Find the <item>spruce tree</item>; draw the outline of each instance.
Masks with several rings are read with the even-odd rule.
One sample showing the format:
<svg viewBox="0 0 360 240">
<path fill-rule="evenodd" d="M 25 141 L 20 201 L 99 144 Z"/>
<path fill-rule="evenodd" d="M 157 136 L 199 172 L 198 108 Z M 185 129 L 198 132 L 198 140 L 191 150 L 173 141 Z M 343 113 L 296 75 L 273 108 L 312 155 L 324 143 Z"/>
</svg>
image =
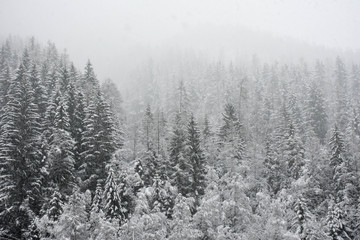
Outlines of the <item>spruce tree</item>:
<svg viewBox="0 0 360 240">
<path fill-rule="evenodd" d="M 109 163 L 111 157 L 117 147 L 116 143 L 114 140 L 114 128 L 112 116 L 108 106 L 104 101 L 100 91 L 96 97 L 95 101 L 91 101 L 89 106 L 86 109 L 86 116 L 84 122 L 85 126 L 85 130 L 82 134 L 82 142 L 81 163 L 80 170 L 82 178 L 85 184 L 85 188 L 89 189 L 93 191 L 96 189 L 96 183 L 98 179 L 106 179 L 106 174 L 105 167 L 107 163 Z"/>
<path fill-rule="evenodd" d="M 335 126 L 329 143 L 331 150 L 330 162 L 329 164 L 331 168 L 332 174 L 332 188 L 333 194 L 337 202 L 341 202 L 344 198 L 344 193 L 343 191 L 345 187 L 346 181 L 345 177 L 347 172 L 346 159 L 346 151 L 345 146 L 344 139 L 336 124 Z"/>
<path fill-rule="evenodd" d="M 16 73 L 15 79 L 11 82 L 8 95 L 9 99 L 8 103 L 5 108 L 5 115 L 1 120 L 2 134 L 0 140 L 0 175 L 2 176 L 0 182 L 0 219 L 1 227 L 11 236 L 18 238 L 22 238 L 22 232 L 27 228 L 30 223 L 28 213 L 21 207 L 28 195 L 34 201 L 29 207 L 38 208 L 35 204 L 40 197 L 41 178 L 41 174 L 40 170 L 42 165 L 42 156 L 39 150 L 40 129 L 38 108 L 34 103 L 34 93 L 29 78 L 29 59 L 25 51 L 23 60 Z"/>
<path fill-rule="evenodd" d="M 325 100 L 321 91 L 319 87 L 319 83 L 318 83 L 314 81 L 311 86 L 309 90 L 308 102 L 307 109 L 307 117 L 313 130 L 316 135 L 320 140 L 321 143 L 324 144 L 327 131 L 328 127 L 328 117 L 326 113 L 325 104 Z"/>
<path fill-rule="evenodd" d="M 145 112 L 145 114 L 143 120 L 143 125 L 145 138 L 146 144 L 146 150 L 148 151 L 152 149 L 154 144 L 154 120 L 153 113 L 152 113 L 150 105 L 147 105 Z"/>
<path fill-rule="evenodd" d="M 38 107 L 40 116 L 42 121 L 44 120 L 46 110 L 47 106 L 47 99 L 45 90 L 44 86 L 41 81 L 40 78 L 37 65 L 33 64 L 30 71 L 30 80 L 32 87 L 34 91 L 34 102 Z"/>
<path fill-rule="evenodd" d="M 98 181 L 95 192 L 93 199 L 92 197 L 91 212 L 98 213 L 102 208 L 102 202 L 103 192 L 102 185 L 100 181 Z"/>
<path fill-rule="evenodd" d="M 49 157 L 48 155 L 49 163 L 49 169 L 50 175 L 49 175 L 52 180 L 58 187 L 61 194 L 70 195 L 72 192 L 72 188 L 75 181 L 74 176 L 74 155 L 73 151 L 74 147 L 74 142 L 69 131 L 70 126 L 68 113 L 67 112 L 67 103 L 65 97 L 61 96 L 57 93 L 57 97 L 55 100 L 56 107 L 54 115 L 54 120 L 53 127 L 51 131 L 50 142 Z"/>
<path fill-rule="evenodd" d="M 201 144 L 200 133 L 196 122 L 193 115 L 191 115 L 189 123 L 187 129 L 187 140 L 186 142 L 187 156 L 192 167 L 191 169 L 192 177 L 192 195 L 196 200 L 198 204 L 199 197 L 204 194 L 206 185 L 205 182 L 205 178 L 206 172 L 205 167 L 205 160 L 204 156 L 203 151 L 200 144 Z"/>
<path fill-rule="evenodd" d="M 55 221 L 57 221 L 59 216 L 62 214 L 63 210 L 63 202 L 62 197 L 57 187 L 56 186 L 53 190 L 53 195 L 52 193 L 51 199 L 49 203 L 49 208 L 47 212 L 47 214 L 50 220 Z"/>
<path fill-rule="evenodd" d="M 286 141 L 284 151 L 285 159 L 287 166 L 287 175 L 295 180 L 299 179 L 302 174 L 302 168 L 305 164 L 304 157 L 304 150 L 302 146 L 301 140 L 297 135 L 296 130 L 294 124 L 290 123 L 289 128 L 288 126 L 288 131 L 285 137 Z"/>
<path fill-rule="evenodd" d="M 306 240 L 310 238 L 310 229 L 308 229 L 311 218 L 310 213 L 304 200 L 305 199 L 298 198 L 294 205 L 295 216 L 292 220 L 292 228 L 300 238 L 302 240 Z"/>
<path fill-rule="evenodd" d="M 344 217 L 344 213 L 341 208 L 337 205 L 336 205 L 329 207 L 328 215 L 326 220 L 327 224 L 327 233 L 329 237 L 333 240 L 353 239 L 351 237 L 351 231 L 348 227 Z"/>
<path fill-rule="evenodd" d="M 245 149 L 244 145 L 244 141 L 241 132 L 241 125 L 239 120 L 236 114 L 235 109 L 233 105 L 228 102 L 225 106 L 225 111 L 222 115 L 223 117 L 223 123 L 219 131 L 219 136 L 220 140 L 219 145 L 219 153 L 217 157 L 220 160 L 219 163 L 222 170 L 225 173 L 230 170 L 234 170 L 234 166 L 239 166 L 243 158 L 243 154 Z"/>
<path fill-rule="evenodd" d="M 184 196 L 186 196 L 191 193 L 191 189 L 192 175 L 191 173 L 192 167 L 188 159 L 186 159 L 185 145 L 186 143 L 186 134 L 181 121 L 181 117 L 178 113 L 175 120 L 175 124 L 170 144 L 170 162 L 169 177 L 172 183 L 177 187 L 179 192 Z"/>
<path fill-rule="evenodd" d="M 110 169 L 108 173 L 108 176 L 105 183 L 105 186 L 103 194 L 103 207 L 105 215 L 110 219 L 116 218 L 120 220 L 120 222 L 124 221 L 125 218 L 123 210 L 124 210 L 121 201 L 118 191 L 118 187 L 113 176 L 114 174 L 112 169 Z"/>
</svg>

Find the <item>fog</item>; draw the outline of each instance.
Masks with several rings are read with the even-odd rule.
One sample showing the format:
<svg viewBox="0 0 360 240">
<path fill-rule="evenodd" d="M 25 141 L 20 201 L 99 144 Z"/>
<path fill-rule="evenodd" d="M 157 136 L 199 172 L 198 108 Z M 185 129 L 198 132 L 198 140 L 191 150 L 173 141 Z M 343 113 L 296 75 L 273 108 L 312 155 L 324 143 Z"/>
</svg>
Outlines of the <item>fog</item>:
<svg viewBox="0 0 360 240">
<path fill-rule="evenodd" d="M 305 57 L 300 54 L 318 54 L 324 50 L 357 52 L 360 47 L 360 1 L 354 0 L 337 1 L 333 0 L 293 0 L 289 1 L 279 0 L 266 0 L 262 1 L 240 0 L 223 1 L 209 0 L 186 1 L 164 0 L 105 1 L 85 0 L 72 1 L 68 0 L 58 1 L 36 0 L 31 1 L 21 0 L 1 0 L 0 5 L 0 35 L 2 39 L 10 35 L 24 37 L 34 37 L 44 44 L 49 40 L 55 43 L 60 50 L 65 49 L 77 66 L 84 66 L 88 58 L 92 61 L 100 80 L 108 77 L 119 83 L 124 79 L 128 71 L 147 59 L 172 49 L 189 49 L 218 57 L 226 55 L 226 51 L 246 55 L 258 54 L 264 59 L 268 56 L 283 57 L 289 55 Z"/>
</svg>

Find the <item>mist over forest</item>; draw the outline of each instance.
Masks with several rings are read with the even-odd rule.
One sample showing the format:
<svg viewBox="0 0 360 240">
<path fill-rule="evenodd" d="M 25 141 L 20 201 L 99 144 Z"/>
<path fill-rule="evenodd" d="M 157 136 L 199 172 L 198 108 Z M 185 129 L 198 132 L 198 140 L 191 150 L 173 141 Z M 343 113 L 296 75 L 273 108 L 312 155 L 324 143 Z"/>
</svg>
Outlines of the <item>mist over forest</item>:
<svg viewBox="0 0 360 240">
<path fill-rule="evenodd" d="M 259 1 L 242 0 L 221 2 L 216 0 L 176 1 L 155 0 L 151 1 L 51 1 L 38 0 L 17 2 L 5 0 L 0 5 L 0 239 L 128 239 L 211 240 L 242 239 L 251 240 L 268 239 L 335 240 L 360 238 L 360 14 L 360 4 L 356 1 L 283 1 L 279 0 Z"/>
</svg>

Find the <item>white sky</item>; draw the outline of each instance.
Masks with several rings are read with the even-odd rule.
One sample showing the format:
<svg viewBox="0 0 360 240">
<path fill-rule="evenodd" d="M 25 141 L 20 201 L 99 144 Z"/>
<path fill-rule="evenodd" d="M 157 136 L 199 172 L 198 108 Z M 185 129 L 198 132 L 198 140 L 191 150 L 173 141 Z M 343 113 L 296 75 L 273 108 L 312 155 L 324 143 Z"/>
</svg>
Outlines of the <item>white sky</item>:
<svg viewBox="0 0 360 240">
<path fill-rule="evenodd" d="M 119 55 L 132 55 L 127 49 L 138 46 L 158 45 L 174 36 L 186 34 L 187 30 L 201 25 L 234 26 L 243 26 L 256 31 L 265 31 L 280 36 L 286 36 L 310 43 L 336 48 L 356 50 L 360 49 L 360 0 L 265 0 L 261 1 L 253 0 L 57 0 L 0 0 L 0 35 L 5 37 L 10 34 L 25 37 L 33 36 L 44 43 L 48 40 L 55 42 L 59 49 L 66 49 L 75 63 L 84 65 L 88 57 L 94 62 L 95 68 L 99 63 L 100 77 L 111 77 L 111 72 L 115 65 L 109 63 Z M 108 58 L 109 64 L 105 63 Z"/>
</svg>

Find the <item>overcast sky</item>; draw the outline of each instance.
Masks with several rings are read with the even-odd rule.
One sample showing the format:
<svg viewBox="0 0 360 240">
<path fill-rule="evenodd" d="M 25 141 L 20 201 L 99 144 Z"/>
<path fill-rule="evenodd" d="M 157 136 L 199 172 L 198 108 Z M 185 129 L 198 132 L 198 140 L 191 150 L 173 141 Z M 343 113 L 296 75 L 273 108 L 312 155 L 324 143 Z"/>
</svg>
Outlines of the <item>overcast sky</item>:
<svg viewBox="0 0 360 240">
<path fill-rule="evenodd" d="M 48 40 L 54 41 L 60 50 L 65 48 L 77 65 L 84 65 L 88 57 L 92 60 L 100 77 L 112 77 L 112 70 L 117 65 L 112 62 L 121 55 L 131 54 L 126 49 L 142 46 L 155 46 L 186 33 L 190 29 L 200 26 L 242 26 L 255 31 L 265 31 L 281 37 L 290 37 L 313 44 L 317 44 L 329 47 L 356 50 L 360 49 L 360 0 L 265 0 L 261 1 L 249 0 L 100 0 L 0 0 L 0 35 L 4 37 L 10 34 L 25 37 L 34 36 L 44 43 Z"/>
</svg>

